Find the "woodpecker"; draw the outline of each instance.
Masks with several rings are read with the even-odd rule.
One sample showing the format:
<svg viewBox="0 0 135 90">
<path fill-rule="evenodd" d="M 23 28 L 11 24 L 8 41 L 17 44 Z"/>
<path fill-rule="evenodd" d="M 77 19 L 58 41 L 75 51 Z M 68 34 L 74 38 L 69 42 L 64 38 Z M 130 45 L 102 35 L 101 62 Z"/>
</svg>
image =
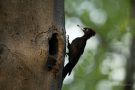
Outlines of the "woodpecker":
<svg viewBox="0 0 135 90">
<path fill-rule="evenodd" d="M 81 29 L 84 33 L 85 34 L 81 37 L 78 37 L 73 40 L 71 44 L 70 45 L 69 40 L 67 40 L 68 44 L 67 47 L 69 51 L 70 52 L 66 54 L 69 56 L 69 61 L 65 66 L 63 70 L 62 78 L 64 81 L 64 77 L 65 78 L 67 74 L 70 75 L 73 68 L 74 68 L 78 61 L 81 55 L 83 54 L 84 50 L 84 49 L 86 45 L 87 40 L 96 34 L 94 30 L 90 28 L 84 27 L 86 28 L 83 28 L 78 25 L 77 26 L 81 28 Z"/>
</svg>

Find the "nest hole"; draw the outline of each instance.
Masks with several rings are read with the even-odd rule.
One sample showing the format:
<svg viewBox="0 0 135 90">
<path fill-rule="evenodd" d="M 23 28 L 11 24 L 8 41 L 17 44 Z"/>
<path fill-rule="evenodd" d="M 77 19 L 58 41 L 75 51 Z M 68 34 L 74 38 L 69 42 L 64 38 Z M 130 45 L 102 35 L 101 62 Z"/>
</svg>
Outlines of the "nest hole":
<svg viewBox="0 0 135 90">
<path fill-rule="evenodd" d="M 57 57 L 58 49 L 58 37 L 57 39 L 58 35 L 59 34 L 54 33 L 56 34 L 53 34 L 51 39 L 49 41 L 49 55 Z"/>
</svg>

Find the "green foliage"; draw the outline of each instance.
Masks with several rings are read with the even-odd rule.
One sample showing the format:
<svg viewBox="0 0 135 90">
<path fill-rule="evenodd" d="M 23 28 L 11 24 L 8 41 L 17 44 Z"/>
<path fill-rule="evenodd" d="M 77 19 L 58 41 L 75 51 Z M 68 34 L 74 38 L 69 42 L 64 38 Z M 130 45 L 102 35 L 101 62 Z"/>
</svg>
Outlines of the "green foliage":
<svg viewBox="0 0 135 90">
<path fill-rule="evenodd" d="M 112 72 L 115 71 L 113 66 L 116 66 L 112 63 L 106 63 L 108 67 L 104 68 L 108 70 L 109 71 L 105 74 L 103 73 L 101 69 L 103 68 L 102 64 L 104 63 L 107 56 L 110 60 L 106 60 L 108 62 L 113 62 L 113 58 L 114 58 L 112 54 L 119 54 L 123 56 L 125 55 L 125 51 L 127 53 L 123 47 L 125 46 L 129 49 L 129 45 L 124 44 L 123 37 L 128 36 L 127 34 L 132 32 L 135 36 L 135 31 L 134 31 L 130 29 L 135 28 L 135 27 L 130 27 L 132 26 L 130 20 L 130 4 L 129 0 L 80 0 L 65 0 L 65 7 L 66 19 L 68 19 L 72 17 L 76 17 L 81 20 L 81 22 L 85 25 L 83 26 L 88 26 L 95 29 L 97 33 L 96 37 L 99 43 L 97 46 L 95 52 L 90 49 L 85 50 L 85 52 L 78 64 L 75 68 L 75 72 L 74 79 L 70 84 L 66 84 L 63 86 L 63 90 L 122 90 L 123 84 L 122 86 L 123 80 L 112 80 Z M 124 69 L 125 64 L 123 60 L 122 68 Z M 121 48 L 124 50 L 120 50 L 116 48 Z M 130 40 L 130 37 L 126 37 L 126 38 Z M 134 20 L 131 22 L 134 23 Z M 101 82 L 105 82 L 106 83 L 101 83 Z M 105 86 L 103 85 L 101 84 L 105 84 Z"/>
</svg>

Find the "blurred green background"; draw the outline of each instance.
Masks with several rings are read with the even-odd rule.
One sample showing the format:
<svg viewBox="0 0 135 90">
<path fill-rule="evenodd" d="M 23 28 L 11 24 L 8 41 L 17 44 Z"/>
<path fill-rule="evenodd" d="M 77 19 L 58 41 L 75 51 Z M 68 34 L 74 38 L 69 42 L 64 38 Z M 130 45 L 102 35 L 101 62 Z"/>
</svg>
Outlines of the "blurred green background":
<svg viewBox="0 0 135 90">
<path fill-rule="evenodd" d="M 77 38 L 77 32 L 74 32 L 77 26 L 76 25 L 78 24 L 84 26 L 86 26 L 92 28 L 97 32 L 96 36 L 91 38 L 88 42 L 84 53 L 81 57 L 78 63 L 75 67 L 71 75 L 66 78 L 64 82 L 63 89 L 64 90 L 135 90 L 135 86 L 133 82 L 135 81 L 135 74 L 134 76 L 135 67 L 134 62 L 135 64 L 135 32 L 134 28 L 135 20 L 135 9 L 134 4 L 135 6 L 135 0 L 65 0 L 65 7 L 66 27 L 66 31 L 68 35 L 69 33 L 70 43 L 76 36 Z M 81 31 L 77 30 L 79 34 L 78 35 L 78 36 L 83 35 Z M 66 61 L 68 61 L 67 59 L 66 57 Z"/>
</svg>

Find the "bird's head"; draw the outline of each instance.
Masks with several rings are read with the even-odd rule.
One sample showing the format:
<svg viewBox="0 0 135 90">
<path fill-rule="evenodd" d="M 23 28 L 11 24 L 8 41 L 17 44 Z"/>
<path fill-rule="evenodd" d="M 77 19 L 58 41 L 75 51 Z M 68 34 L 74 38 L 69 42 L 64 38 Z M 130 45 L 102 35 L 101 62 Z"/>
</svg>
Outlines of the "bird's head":
<svg viewBox="0 0 135 90">
<path fill-rule="evenodd" d="M 84 33 L 86 35 L 90 37 L 95 35 L 97 33 L 92 29 L 87 27 L 83 28 L 81 26 L 77 25 L 77 26 L 81 28 L 81 29 Z"/>
</svg>

